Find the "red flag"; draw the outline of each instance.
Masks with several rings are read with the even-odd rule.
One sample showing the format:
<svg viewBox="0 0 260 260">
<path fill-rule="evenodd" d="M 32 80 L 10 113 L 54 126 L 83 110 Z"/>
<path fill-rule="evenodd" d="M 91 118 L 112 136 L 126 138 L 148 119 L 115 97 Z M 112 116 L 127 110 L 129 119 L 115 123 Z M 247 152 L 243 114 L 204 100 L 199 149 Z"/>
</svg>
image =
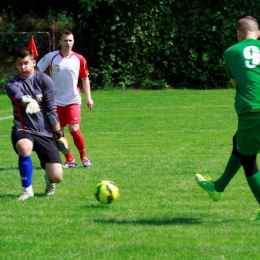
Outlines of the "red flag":
<svg viewBox="0 0 260 260">
<path fill-rule="evenodd" d="M 29 45 L 28 43 L 28 48 L 33 52 L 35 60 L 39 55 L 38 54 L 38 53 L 34 40 L 33 36 L 30 36 Z"/>
</svg>

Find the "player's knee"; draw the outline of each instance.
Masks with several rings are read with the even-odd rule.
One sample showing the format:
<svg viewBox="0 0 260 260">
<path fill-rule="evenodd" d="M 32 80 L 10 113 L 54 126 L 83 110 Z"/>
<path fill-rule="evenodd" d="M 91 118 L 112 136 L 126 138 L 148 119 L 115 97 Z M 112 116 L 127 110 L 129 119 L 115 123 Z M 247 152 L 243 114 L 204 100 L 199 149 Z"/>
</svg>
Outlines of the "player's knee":
<svg viewBox="0 0 260 260">
<path fill-rule="evenodd" d="M 75 131 L 79 130 L 79 124 L 69 124 L 68 127 L 70 132 L 77 132 Z"/>
<path fill-rule="evenodd" d="M 47 175 L 51 180 L 52 182 L 57 183 L 61 182 L 63 179 L 63 171 L 62 164 L 58 163 L 46 163 L 45 166 L 45 170 Z"/>
<path fill-rule="evenodd" d="M 62 181 L 63 179 L 63 170 L 62 165 L 61 167 L 57 167 L 56 171 L 55 169 L 55 174 L 53 176 L 52 181 L 56 183 L 58 183 Z"/>
<path fill-rule="evenodd" d="M 50 177 L 48 178 L 50 178 L 52 182 L 57 183 L 61 182 L 63 179 L 63 175 L 62 174 L 60 175 L 53 175 Z"/>
<path fill-rule="evenodd" d="M 257 155 L 255 155 L 257 154 L 248 156 L 240 154 L 240 160 L 245 172 L 246 177 L 249 177 L 255 174 L 260 171 L 259 170 L 257 164 L 257 159 L 256 161 Z"/>
<path fill-rule="evenodd" d="M 51 179 L 54 183 L 58 183 L 62 181 L 63 180 L 63 176 L 61 175 L 56 175 L 51 178 Z"/>
<path fill-rule="evenodd" d="M 236 135 L 234 135 L 232 140 L 233 144 L 233 148 L 232 153 L 233 155 L 240 158 L 242 154 L 240 154 L 240 153 L 236 151 Z"/>
<path fill-rule="evenodd" d="M 30 156 L 32 152 L 33 146 L 32 142 L 30 140 L 26 139 L 23 139 L 19 140 L 16 144 L 16 148 L 19 154 L 19 155 L 24 156 Z"/>
</svg>

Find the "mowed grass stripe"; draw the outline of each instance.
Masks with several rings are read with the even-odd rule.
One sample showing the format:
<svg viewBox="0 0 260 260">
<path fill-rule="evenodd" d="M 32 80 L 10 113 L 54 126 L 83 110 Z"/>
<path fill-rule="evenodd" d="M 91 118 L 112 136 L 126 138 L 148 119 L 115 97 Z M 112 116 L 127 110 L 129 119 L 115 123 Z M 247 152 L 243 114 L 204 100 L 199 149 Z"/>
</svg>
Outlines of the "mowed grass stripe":
<svg viewBox="0 0 260 260">
<path fill-rule="evenodd" d="M 0 130 L 2 149 L 0 159 L 0 237 L 0 259 L 85 259 L 155 259 L 259 259 L 258 230 L 258 223 L 248 221 L 258 207 L 246 183 L 243 171 L 239 171 L 226 190 L 223 202 L 213 203 L 205 192 L 198 187 L 194 179 L 195 172 L 207 174 L 216 179 L 224 169 L 232 147 L 231 139 L 236 128 L 236 115 L 233 107 L 234 97 L 234 90 L 211 90 L 122 91 L 113 91 L 94 91 L 92 95 L 95 102 L 94 110 L 90 112 L 85 105 L 85 98 L 83 94 L 82 117 L 81 128 L 86 140 L 88 155 L 93 165 L 92 169 L 77 168 L 64 171 L 64 181 L 58 185 L 55 196 L 46 198 L 43 194 L 45 186 L 43 178 L 44 172 L 39 166 L 37 156 L 33 153 L 34 171 L 33 184 L 36 197 L 30 201 L 20 202 L 16 200 L 21 191 L 16 155 L 11 146 L 10 138 L 11 120 L 0 121 Z M 120 189 L 120 198 L 110 205 L 102 205 L 94 199 L 94 185 L 101 179 L 112 179 Z M 6 110 L 0 113 L 0 118 L 11 114 L 10 102 L 5 96 L 0 95 L 0 107 Z M 72 150 L 79 163 L 79 157 L 74 145 Z M 73 145 L 72 138 L 67 131 L 67 135 Z"/>
</svg>

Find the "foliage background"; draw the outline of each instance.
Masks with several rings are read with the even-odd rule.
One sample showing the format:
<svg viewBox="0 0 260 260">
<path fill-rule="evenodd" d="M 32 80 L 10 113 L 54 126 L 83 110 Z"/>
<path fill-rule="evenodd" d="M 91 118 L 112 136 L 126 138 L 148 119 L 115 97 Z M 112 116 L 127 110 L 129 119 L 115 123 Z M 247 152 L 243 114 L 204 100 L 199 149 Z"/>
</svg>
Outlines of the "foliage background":
<svg viewBox="0 0 260 260">
<path fill-rule="evenodd" d="M 197 0 L 193 1 L 185 0 L 181 1 L 169 0 L 158 1 L 150 0 L 143 2 L 136 0 L 129 1 L 125 0 L 80 0 L 76 2 L 54 1 L 35 2 L 25 1 L 14 4 L 11 0 L 2 0 L 2 12 L 0 16 L 0 31 L 39 30 L 45 29 L 50 30 L 51 19 L 55 19 L 57 31 L 67 28 L 74 31 L 78 44 L 74 50 L 80 52 L 87 58 L 90 69 L 92 89 L 102 89 L 111 87 L 153 89 L 176 88 L 200 88 L 205 89 L 229 87 L 223 63 L 223 53 L 225 49 L 236 42 L 236 35 L 235 30 L 237 20 L 244 15 L 251 15 L 258 19 L 259 1 L 243 1 L 239 0 L 221 1 L 206 1 Z"/>
</svg>

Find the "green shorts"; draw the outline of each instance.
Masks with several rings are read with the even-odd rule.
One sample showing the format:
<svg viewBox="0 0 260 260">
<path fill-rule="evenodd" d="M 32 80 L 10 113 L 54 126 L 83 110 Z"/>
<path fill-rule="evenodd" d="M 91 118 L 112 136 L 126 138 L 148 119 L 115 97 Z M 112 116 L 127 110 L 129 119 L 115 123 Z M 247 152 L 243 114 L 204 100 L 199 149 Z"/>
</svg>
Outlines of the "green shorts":
<svg viewBox="0 0 260 260">
<path fill-rule="evenodd" d="M 253 155 L 258 153 L 260 149 L 260 112 L 249 112 L 238 117 L 238 126 L 236 134 L 236 151 L 244 155 Z"/>
</svg>

